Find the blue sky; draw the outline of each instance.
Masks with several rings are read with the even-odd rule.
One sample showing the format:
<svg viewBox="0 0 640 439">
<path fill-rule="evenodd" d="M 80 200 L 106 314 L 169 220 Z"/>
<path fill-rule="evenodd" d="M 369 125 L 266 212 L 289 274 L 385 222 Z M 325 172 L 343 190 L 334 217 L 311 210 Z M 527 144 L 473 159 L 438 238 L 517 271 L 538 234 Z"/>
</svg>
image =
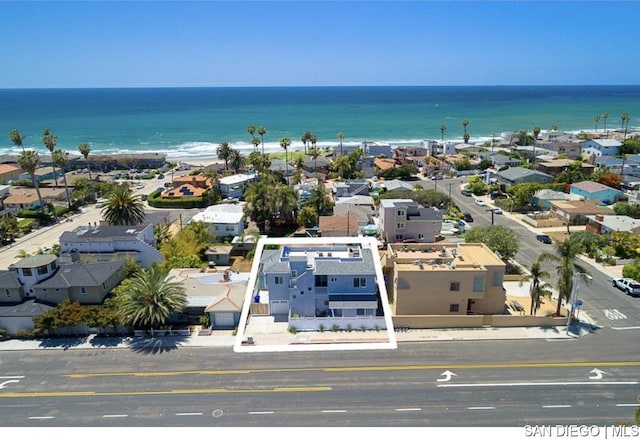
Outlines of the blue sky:
<svg viewBox="0 0 640 439">
<path fill-rule="evenodd" d="M 180 2 L 158 1 L 114 2 L 68 1 L 28 1 L 0 2 L 0 88 L 207 86 L 381 85 L 493 85 L 638 84 L 640 35 L 636 22 L 640 16 L 640 2 L 468 1 L 323 1 L 212 1 Z"/>
</svg>

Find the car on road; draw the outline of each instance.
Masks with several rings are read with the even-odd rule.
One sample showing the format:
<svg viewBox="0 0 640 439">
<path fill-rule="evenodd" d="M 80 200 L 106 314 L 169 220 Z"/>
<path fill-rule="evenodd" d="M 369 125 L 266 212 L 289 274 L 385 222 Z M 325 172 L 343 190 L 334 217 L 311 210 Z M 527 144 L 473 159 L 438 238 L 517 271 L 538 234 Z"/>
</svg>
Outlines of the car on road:
<svg viewBox="0 0 640 439">
<path fill-rule="evenodd" d="M 469 213 L 463 213 L 464 220 L 467 222 L 473 222 L 474 220 L 471 214 Z"/>
<path fill-rule="evenodd" d="M 431 177 L 431 180 L 443 180 L 443 176 L 441 175 L 435 175 Z"/>
<path fill-rule="evenodd" d="M 472 196 L 472 192 L 466 189 L 463 189 L 461 192 L 462 195 L 467 196 Z"/>
<path fill-rule="evenodd" d="M 545 244 L 552 244 L 553 241 L 549 235 L 539 234 L 540 235 L 536 235 L 536 239 L 541 242 Z"/>
<path fill-rule="evenodd" d="M 480 206 L 484 206 L 486 205 L 484 201 L 480 199 L 475 199 L 475 203 Z"/>
<path fill-rule="evenodd" d="M 495 207 L 490 210 L 495 214 L 500 215 L 503 213 L 502 209 L 498 207 Z"/>
<path fill-rule="evenodd" d="M 613 286 L 619 289 L 624 292 L 628 295 L 633 296 L 640 296 L 640 282 L 630 278 L 612 278 Z"/>
</svg>

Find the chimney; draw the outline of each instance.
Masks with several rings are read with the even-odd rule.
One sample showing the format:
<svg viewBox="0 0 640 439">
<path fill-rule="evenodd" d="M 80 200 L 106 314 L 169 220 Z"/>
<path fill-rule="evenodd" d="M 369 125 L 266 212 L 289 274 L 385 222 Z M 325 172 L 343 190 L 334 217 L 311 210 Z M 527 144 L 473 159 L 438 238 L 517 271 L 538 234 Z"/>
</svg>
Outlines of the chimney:
<svg viewBox="0 0 640 439">
<path fill-rule="evenodd" d="M 598 214 L 596 215 L 595 216 L 595 220 L 598 221 L 603 221 L 603 215 L 599 214 Z"/>
</svg>

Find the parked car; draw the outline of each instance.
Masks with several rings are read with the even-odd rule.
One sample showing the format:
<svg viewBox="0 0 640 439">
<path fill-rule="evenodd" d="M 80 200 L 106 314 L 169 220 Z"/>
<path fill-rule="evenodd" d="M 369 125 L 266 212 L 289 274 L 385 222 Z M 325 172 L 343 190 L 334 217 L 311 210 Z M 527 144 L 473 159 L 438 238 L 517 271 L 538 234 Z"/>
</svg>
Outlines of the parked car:
<svg viewBox="0 0 640 439">
<path fill-rule="evenodd" d="M 552 244 L 553 241 L 552 240 L 550 236 L 546 235 L 536 235 L 536 239 L 541 242 L 545 244 Z"/>
<path fill-rule="evenodd" d="M 640 283 L 634 279 L 628 278 L 613 278 L 613 286 L 619 289 L 624 292 L 628 295 L 633 296 L 640 296 Z"/>
<path fill-rule="evenodd" d="M 474 220 L 471 214 L 469 213 L 463 213 L 464 220 L 467 222 L 473 222 Z"/>
<path fill-rule="evenodd" d="M 441 175 L 435 175 L 431 177 L 431 180 L 443 180 L 443 176 Z"/>
</svg>

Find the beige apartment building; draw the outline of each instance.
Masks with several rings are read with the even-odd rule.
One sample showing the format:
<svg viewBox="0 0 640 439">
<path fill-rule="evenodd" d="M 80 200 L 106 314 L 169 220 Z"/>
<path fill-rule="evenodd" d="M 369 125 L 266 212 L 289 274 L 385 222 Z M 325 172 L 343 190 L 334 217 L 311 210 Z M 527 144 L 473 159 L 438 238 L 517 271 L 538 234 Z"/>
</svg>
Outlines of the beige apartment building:
<svg viewBox="0 0 640 439">
<path fill-rule="evenodd" d="M 503 284 L 506 264 L 492 252 L 486 245 L 477 243 L 440 243 L 389 244 L 382 260 L 390 303 L 393 316 L 411 316 L 427 315 L 450 316 L 489 314 L 504 314 L 506 294 Z"/>
</svg>

